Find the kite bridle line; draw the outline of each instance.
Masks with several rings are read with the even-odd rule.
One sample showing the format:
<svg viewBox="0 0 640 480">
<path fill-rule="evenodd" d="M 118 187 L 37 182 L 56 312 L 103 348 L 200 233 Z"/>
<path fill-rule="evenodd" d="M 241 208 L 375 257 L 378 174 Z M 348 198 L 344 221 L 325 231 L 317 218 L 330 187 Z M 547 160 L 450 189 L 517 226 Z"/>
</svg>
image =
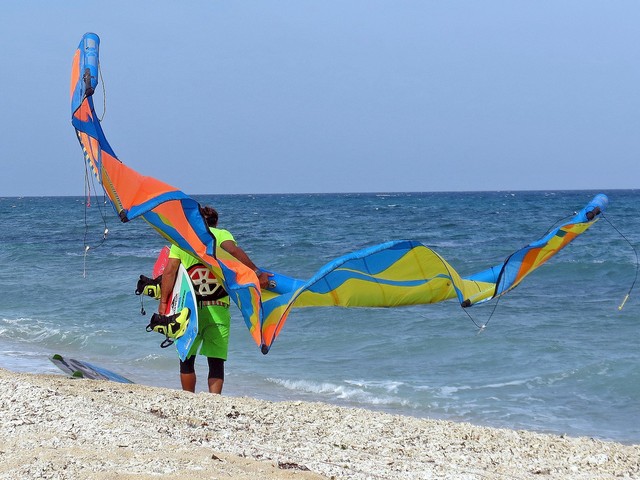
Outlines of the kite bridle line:
<svg viewBox="0 0 640 480">
<path fill-rule="evenodd" d="M 486 327 L 496 311 L 502 295 L 497 295 L 497 299 L 491 312 L 487 320 L 482 325 L 478 325 L 478 324 L 469 312 L 467 307 L 463 307 L 463 310 L 467 315 L 472 322 L 478 329 L 477 335 L 478 334 L 482 333 Z M 501 275 L 500 277 L 504 283 L 504 279 Z M 498 288 L 498 284 L 496 284 L 496 292 Z M 495 294 L 493 298 L 496 298 Z"/>
<path fill-rule="evenodd" d="M 556 226 L 557 225 L 562 223 L 573 218 L 577 215 L 578 211 L 573 211 L 575 212 L 571 215 L 567 215 L 556 220 L 548 229 L 543 236 L 545 236 L 551 232 Z"/>
<path fill-rule="evenodd" d="M 636 261 L 635 275 L 630 287 L 624 298 L 622 302 L 618 307 L 618 310 L 621 311 L 628 300 L 629 299 L 638 277 L 638 272 L 640 268 L 640 263 L 637 251 L 633 245 L 619 229 L 602 213 L 600 214 L 612 228 L 624 239 L 631 248 L 634 253 Z"/>
<path fill-rule="evenodd" d="M 468 311 L 463 305 L 463 309 L 471 321 L 478 329 L 478 334 L 482 333 L 497 310 L 498 305 L 502 296 L 505 292 L 498 294 L 500 290 L 500 283 L 504 287 L 506 280 L 503 274 L 506 267 L 513 253 L 506 258 L 498 275 L 498 279 L 496 285 L 493 298 L 497 298 L 492 310 L 485 324 L 479 325 Z M 621 305 L 619 306 L 619 310 L 621 310 L 628 299 L 637 279 L 640 263 L 638 259 L 638 255 L 635 249 L 622 233 L 605 218 L 603 211 L 598 213 L 609 222 L 608 223 L 627 241 L 632 248 L 636 256 L 636 274 L 633 283 Z M 545 235 L 549 234 L 555 227 L 557 225 L 565 221 L 574 217 L 579 212 L 574 212 L 573 215 L 567 215 L 560 218 L 553 223 L 547 230 Z"/>
<path fill-rule="evenodd" d="M 90 171 L 89 162 L 83 157 L 85 170 L 84 195 L 85 199 L 84 204 L 84 233 L 83 242 L 84 246 L 83 265 L 83 278 L 86 278 L 86 260 L 88 252 L 91 248 L 95 249 L 103 245 L 106 240 L 109 231 L 107 225 L 105 206 L 107 202 L 106 194 L 103 188 L 103 193 L 102 206 L 98 199 L 97 190 L 95 185 L 96 177 Z M 91 205 L 91 198 L 93 190 L 104 227 L 102 240 L 96 246 L 90 246 L 87 240 L 89 227 L 88 216 L 88 209 Z M 103 82 L 103 89 L 104 109 L 102 117 L 103 119 L 106 112 L 106 93 Z M 81 103 L 89 99 L 85 91 L 85 95 Z M 102 78 L 101 71 L 99 76 Z"/>
<path fill-rule="evenodd" d="M 98 62 L 98 67 L 99 75 L 101 82 L 103 93 L 103 110 L 102 117 L 100 118 L 99 119 L 100 124 L 106 114 L 106 89 L 103 75 L 102 74 L 101 69 L 100 62 Z"/>
<path fill-rule="evenodd" d="M 465 300 L 460 304 L 462 309 L 466 313 L 468 317 L 472 322 L 478 329 L 479 334 L 485 327 L 488 321 L 484 323 L 481 327 L 475 320 L 472 315 L 468 312 L 467 307 L 464 306 L 463 303 L 466 303 L 467 299 L 463 299 Z M 427 248 L 437 255 L 435 256 L 442 262 L 443 266 L 448 273 L 451 280 L 452 286 L 455 290 L 455 285 L 452 274 L 446 261 L 434 250 L 427 246 Z M 497 301 L 493 309 L 494 312 L 497 306 Z M 492 312 L 489 320 L 494 313 Z"/>
<path fill-rule="evenodd" d="M 502 274 L 508 262 L 512 255 L 509 255 L 505 261 L 504 260 L 503 266 L 498 276 L 498 281 L 496 282 L 496 286 L 494 290 L 494 294 L 492 298 L 487 301 L 489 301 L 497 297 L 497 299 L 491 312 L 487 320 L 482 325 L 478 325 L 478 324 L 469 312 L 467 307 L 462 306 L 463 310 L 467 315 L 472 322 L 478 329 L 477 335 L 478 334 L 482 333 L 486 327 L 496 311 L 501 298 L 503 294 L 497 295 L 496 293 L 499 289 L 499 285 L 502 280 L 503 283 L 505 282 L 504 277 Z"/>
<path fill-rule="evenodd" d="M 108 231 L 105 208 L 104 207 L 107 202 L 106 196 L 103 192 L 103 197 L 102 202 L 98 201 L 98 195 L 94 193 L 98 207 L 104 228 L 102 240 L 95 246 L 90 246 L 87 240 L 89 228 L 88 215 L 88 210 L 91 205 L 91 189 L 93 186 L 93 191 L 96 192 L 95 183 L 95 178 L 89 170 L 87 162 L 85 160 L 85 192 L 84 211 L 84 235 L 83 240 L 84 248 L 83 271 L 83 278 L 86 278 L 86 259 L 89 249 L 95 249 L 103 245 L 107 237 Z"/>
</svg>

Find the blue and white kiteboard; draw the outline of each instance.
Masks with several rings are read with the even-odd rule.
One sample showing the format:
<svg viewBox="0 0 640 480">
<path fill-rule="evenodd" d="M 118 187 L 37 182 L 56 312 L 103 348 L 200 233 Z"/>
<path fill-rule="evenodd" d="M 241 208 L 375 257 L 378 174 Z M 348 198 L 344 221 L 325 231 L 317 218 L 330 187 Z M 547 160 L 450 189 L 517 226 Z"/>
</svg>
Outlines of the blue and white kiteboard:
<svg viewBox="0 0 640 480">
<path fill-rule="evenodd" d="M 49 358 L 60 370 L 75 378 L 83 378 L 97 380 L 107 380 L 122 383 L 135 383 L 130 380 L 118 374 L 98 366 L 80 360 L 65 358 L 62 355 L 56 354 Z"/>
<path fill-rule="evenodd" d="M 189 351 L 194 342 L 198 332 L 198 319 L 196 294 L 195 293 L 192 282 L 187 271 L 182 264 L 180 264 L 176 277 L 172 293 L 169 301 L 168 310 L 164 315 L 172 315 L 181 312 L 184 307 L 189 308 L 190 314 L 187 328 L 184 334 L 174 341 L 179 356 L 182 361 L 186 360 Z"/>
</svg>

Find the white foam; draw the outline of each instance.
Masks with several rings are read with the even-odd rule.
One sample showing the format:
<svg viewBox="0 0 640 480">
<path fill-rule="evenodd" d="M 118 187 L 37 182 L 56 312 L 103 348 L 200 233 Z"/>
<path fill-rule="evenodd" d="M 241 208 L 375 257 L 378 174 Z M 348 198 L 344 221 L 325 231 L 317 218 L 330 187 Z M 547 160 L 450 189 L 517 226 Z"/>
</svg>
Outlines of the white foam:
<svg viewBox="0 0 640 480">
<path fill-rule="evenodd" d="M 272 378 L 267 378 L 267 381 L 273 383 L 289 390 L 316 395 L 322 397 L 327 397 L 352 403 L 384 406 L 385 405 L 399 405 L 407 407 L 414 407 L 413 403 L 400 397 L 382 394 L 382 395 L 367 391 L 366 382 L 359 385 L 350 381 L 351 385 L 359 386 L 362 388 L 354 388 L 347 385 L 343 385 L 327 382 L 318 383 L 305 380 L 291 380 Z"/>
</svg>

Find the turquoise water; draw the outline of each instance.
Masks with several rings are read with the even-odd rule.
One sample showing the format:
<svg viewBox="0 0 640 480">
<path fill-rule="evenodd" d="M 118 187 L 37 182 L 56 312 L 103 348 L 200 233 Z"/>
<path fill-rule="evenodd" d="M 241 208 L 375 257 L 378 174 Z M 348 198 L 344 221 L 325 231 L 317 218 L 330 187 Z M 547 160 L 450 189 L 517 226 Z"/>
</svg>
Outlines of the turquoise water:
<svg viewBox="0 0 640 480">
<path fill-rule="evenodd" d="M 605 218 L 499 301 L 464 310 L 455 302 L 394 309 L 295 309 L 269 354 L 264 357 L 251 339 L 238 310 L 234 309 L 225 394 L 267 399 L 320 401 L 416 416 L 470 422 L 483 425 L 597 437 L 629 443 L 640 443 L 640 301 L 636 290 L 622 311 L 617 310 L 634 279 L 636 264 L 634 251 L 606 220 L 615 225 L 638 250 L 640 240 L 639 191 L 604 191 L 611 199 Z M 150 315 L 140 315 L 140 298 L 133 294 L 139 274 L 149 274 L 163 241 L 143 220 L 121 225 L 110 207 L 95 199 L 87 210 L 81 197 L 0 198 L 1 233 L 0 367 L 26 372 L 60 373 L 48 359 L 54 352 L 95 363 L 143 384 L 179 388 L 176 351 L 158 348 L 162 336 L 144 331 Z M 199 201 L 218 207 L 221 227 L 229 229 L 258 265 L 306 280 L 324 264 L 349 251 L 395 239 L 417 240 L 436 250 L 463 275 L 497 264 L 514 250 L 541 236 L 557 221 L 583 207 L 597 192 L 514 192 L 195 196 Z M 491 319 L 480 335 L 467 313 L 480 325 Z M 206 376 L 206 361 L 198 359 L 197 370 Z M 154 300 L 144 300 L 148 313 L 156 309 Z M 103 243 L 104 216 L 109 233 Z M 92 247 L 84 254 L 84 240 Z"/>
</svg>

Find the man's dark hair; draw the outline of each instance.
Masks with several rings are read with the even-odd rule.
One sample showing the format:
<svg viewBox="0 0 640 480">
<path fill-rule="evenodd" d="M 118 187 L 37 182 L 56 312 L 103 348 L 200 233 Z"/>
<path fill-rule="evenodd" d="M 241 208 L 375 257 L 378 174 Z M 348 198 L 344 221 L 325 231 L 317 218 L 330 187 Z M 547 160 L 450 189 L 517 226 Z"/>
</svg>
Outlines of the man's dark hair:
<svg viewBox="0 0 640 480">
<path fill-rule="evenodd" d="M 218 220 L 218 212 L 214 208 L 209 206 L 206 206 L 201 209 L 201 212 L 206 222 L 209 227 L 216 227 Z"/>
</svg>

